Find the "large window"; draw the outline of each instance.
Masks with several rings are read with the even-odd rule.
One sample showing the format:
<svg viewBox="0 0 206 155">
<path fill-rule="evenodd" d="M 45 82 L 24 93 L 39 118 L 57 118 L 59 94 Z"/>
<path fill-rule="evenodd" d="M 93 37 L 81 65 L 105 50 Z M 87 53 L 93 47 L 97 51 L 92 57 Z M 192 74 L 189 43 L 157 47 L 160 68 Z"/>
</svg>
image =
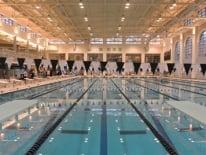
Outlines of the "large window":
<svg viewBox="0 0 206 155">
<path fill-rule="evenodd" d="M 148 63 L 160 63 L 160 54 L 146 54 L 145 57 L 145 62 Z"/>
<path fill-rule="evenodd" d="M 107 38 L 106 41 L 107 44 L 122 44 L 123 41 L 121 37 L 117 37 L 119 38 Z"/>
<path fill-rule="evenodd" d="M 186 19 L 183 21 L 185 27 L 186 26 L 192 26 L 193 22 L 193 20 L 191 19 Z"/>
<path fill-rule="evenodd" d="M 122 54 L 107 54 L 107 61 L 121 62 L 122 60 Z"/>
<path fill-rule="evenodd" d="M 189 37 L 186 39 L 185 46 L 185 59 L 191 58 L 192 54 L 192 39 L 193 38 Z"/>
<path fill-rule="evenodd" d="M 74 54 L 70 53 L 68 56 L 68 60 L 75 60 L 73 61 L 78 60 L 84 60 L 84 54 Z"/>
<path fill-rule="evenodd" d="M 204 8 L 200 10 L 198 12 L 199 17 L 206 17 L 206 8 Z"/>
<path fill-rule="evenodd" d="M 199 56 L 206 56 L 206 31 L 205 31 L 203 32 L 202 32 L 200 36 L 199 47 Z"/>
<path fill-rule="evenodd" d="M 166 61 L 171 60 L 171 48 L 170 50 L 165 52 L 164 55 L 164 60 Z"/>
<path fill-rule="evenodd" d="M 126 62 L 130 61 L 135 62 L 141 63 L 141 54 L 126 54 Z"/>
<path fill-rule="evenodd" d="M 90 41 L 91 44 L 103 44 L 103 38 L 92 38 Z"/>
<path fill-rule="evenodd" d="M 103 61 L 103 54 L 88 54 L 88 60 L 91 61 Z"/>
<path fill-rule="evenodd" d="M 180 41 L 176 42 L 175 47 L 175 61 L 179 61 L 180 55 L 180 42 L 178 42 Z"/>
<path fill-rule="evenodd" d="M 134 36 L 129 36 L 131 37 L 126 38 L 125 42 L 126 41 L 125 43 L 128 44 L 141 44 L 142 39 Z"/>
<path fill-rule="evenodd" d="M 13 26 L 15 22 L 14 21 L 13 19 L 5 17 L 4 15 L 0 14 L 1 22 L 8 26 Z"/>
</svg>

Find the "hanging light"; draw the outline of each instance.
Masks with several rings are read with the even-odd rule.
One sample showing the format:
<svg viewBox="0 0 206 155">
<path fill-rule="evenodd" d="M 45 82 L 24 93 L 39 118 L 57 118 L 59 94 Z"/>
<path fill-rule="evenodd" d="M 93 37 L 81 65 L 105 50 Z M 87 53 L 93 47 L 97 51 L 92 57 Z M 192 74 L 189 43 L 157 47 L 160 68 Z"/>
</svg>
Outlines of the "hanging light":
<svg viewBox="0 0 206 155">
<path fill-rule="evenodd" d="M 83 6 L 83 4 L 82 0 L 80 0 L 79 5 L 79 6 Z"/>
<path fill-rule="evenodd" d="M 82 0 L 80 0 L 79 3 L 80 8 L 83 9 L 84 8 L 84 4 L 83 4 Z"/>
<path fill-rule="evenodd" d="M 84 18 L 85 22 L 88 22 L 88 17 L 86 15 Z"/>
<path fill-rule="evenodd" d="M 123 17 L 122 15 L 121 21 L 123 22 L 125 19 L 124 15 Z"/>
<path fill-rule="evenodd" d="M 125 5 L 125 9 L 128 9 L 130 7 L 130 3 L 129 0 L 127 0 L 126 4 Z"/>
<path fill-rule="evenodd" d="M 91 27 L 89 25 L 88 28 L 89 32 L 91 29 Z"/>
</svg>

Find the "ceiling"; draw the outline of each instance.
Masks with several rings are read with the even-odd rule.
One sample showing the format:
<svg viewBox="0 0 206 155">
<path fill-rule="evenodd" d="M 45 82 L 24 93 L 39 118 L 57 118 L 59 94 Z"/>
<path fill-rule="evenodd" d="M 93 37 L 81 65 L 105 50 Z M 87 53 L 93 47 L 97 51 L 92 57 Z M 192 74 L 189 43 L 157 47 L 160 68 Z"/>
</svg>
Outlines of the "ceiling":
<svg viewBox="0 0 206 155">
<path fill-rule="evenodd" d="M 183 19 L 187 18 L 184 13 L 188 13 L 199 7 L 199 4 L 206 4 L 204 0 L 128 0 L 130 1 L 124 0 L 69 0 L 0 0 L 0 8 L 5 3 L 21 14 L 13 14 L 12 17 L 17 19 L 26 18 L 33 22 L 47 32 L 54 38 L 59 38 L 65 41 L 72 40 L 88 40 L 93 37 L 98 38 L 104 38 L 121 36 L 125 37 L 130 36 L 139 36 L 144 38 L 151 39 L 164 32 L 168 32 L 170 27 L 171 27 L 175 24 L 180 26 Z M 128 9 L 125 8 L 127 1 L 130 4 Z M 82 2 L 84 8 L 80 8 L 79 2 Z M 88 17 L 88 21 L 85 21 L 84 17 Z M 121 21 L 122 17 L 126 18 L 123 22 Z M 87 29 L 91 26 L 91 30 Z"/>
</svg>

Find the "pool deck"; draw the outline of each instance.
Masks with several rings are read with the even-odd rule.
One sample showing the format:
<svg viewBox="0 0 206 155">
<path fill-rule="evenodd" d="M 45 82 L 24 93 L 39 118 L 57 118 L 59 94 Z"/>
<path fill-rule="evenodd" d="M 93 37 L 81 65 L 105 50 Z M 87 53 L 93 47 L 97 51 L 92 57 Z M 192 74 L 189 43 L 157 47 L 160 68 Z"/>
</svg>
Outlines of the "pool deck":
<svg viewBox="0 0 206 155">
<path fill-rule="evenodd" d="M 0 123 L 13 116 L 31 107 L 33 107 L 38 104 L 38 101 L 36 100 L 15 100 L 13 101 L 7 102 L 4 104 L 0 105 Z"/>
<path fill-rule="evenodd" d="M 198 104 L 188 101 L 167 101 L 166 103 L 175 108 L 189 115 L 195 119 L 201 122 L 202 123 L 206 124 L 206 107 L 204 107 Z"/>
<path fill-rule="evenodd" d="M 53 83 L 67 80 L 81 77 L 79 76 L 74 76 L 76 77 L 70 76 L 58 76 L 60 77 L 50 78 L 43 78 L 45 79 L 38 78 L 42 80 L 43 81 L 32 80 L 32 82 L 28 84 L 23 84 L 15 86 L 5 87 L 7 88 L 1 87 L 0 88 L 0 94 L 6 94 L 4 93 L 14 92 L 20 90 L 26 89 L 38 86 L 45 85 Z M 7 83 L 9 83 L 8 81 Z"/>
</svg>

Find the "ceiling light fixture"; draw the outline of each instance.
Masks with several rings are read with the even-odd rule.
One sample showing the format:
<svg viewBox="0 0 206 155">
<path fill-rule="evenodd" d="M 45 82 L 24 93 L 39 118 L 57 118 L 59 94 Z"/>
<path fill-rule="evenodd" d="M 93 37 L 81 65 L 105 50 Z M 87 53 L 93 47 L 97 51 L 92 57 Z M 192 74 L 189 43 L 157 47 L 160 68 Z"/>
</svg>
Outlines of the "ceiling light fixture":
<svg viewBox="0 0 206 155">
<path fill-rule="evenodd" d="M 175 3 L 171 6 L 176 7 L 178 5 Z"/>
<path fill-rule="evenodd" d="M 91 27 L 89 25 L 88 28 L 89 32 L 91 29 Z"/>
<path fill-rule="evenodd" d="M 129 0 L 127 0 L 126 4 L 125 5 L 125 9 L 129 9 L 130 5 Z"/>
<path fill-rule="evenodd" d="M 49 16 L 47 19 L 51 22 L 52 20 Z"/>
<path fill-rule="evenodd" d="M 120 27 L 119 25 L 118 30 L 121 30 L 121 26 Z"/>
<path fill-rule="evenodd" d="M 85 22 L 88 22 L 88 17 L 84 17 Z"/>
<path fill-rule="evenodd" d="M 83 4 L 82 0 L 80 0 L 79 5 L 79 6 L 83 6 Z"/>
<path fill-rule="evenodd" d="M 124 15 L 123 17 L 122 15 L 121 21 L 123 22 L 125 19 Z"/>
<path fill-rule="evenodd" d="M 82 0 L 80 0 L 79 5 L 82 10 L 84 8 L 84 4 L 83 4 Z"/>
<path fill-rule="evenodd" d="M 40 6 L 36 6 L 36 9 L 40 9 Z"/>
</svg>

